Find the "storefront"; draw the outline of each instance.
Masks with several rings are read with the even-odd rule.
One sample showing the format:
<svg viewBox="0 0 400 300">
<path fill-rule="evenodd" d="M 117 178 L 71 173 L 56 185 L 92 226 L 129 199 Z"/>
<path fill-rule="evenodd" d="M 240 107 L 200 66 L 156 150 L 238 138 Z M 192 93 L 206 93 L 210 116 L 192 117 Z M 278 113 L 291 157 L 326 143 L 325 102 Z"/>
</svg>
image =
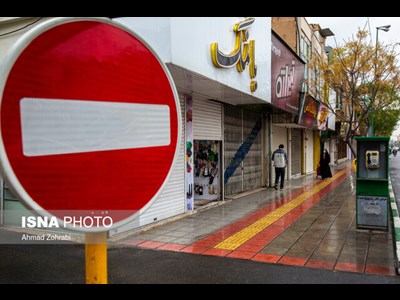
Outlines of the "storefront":
<svg viewBox="0 0 400 300">
<path fill-rule="evenodd" d="M 279 144 L 283 144 L 288 155 L 289 161 L 288 171 L 285 173 L 288 178 L 302 174 L 302 167 L 305 160 L 303 153 L 304 146 L 303 137 L 303 126 L 295 121 L 299 113 L 301 87 L 303 80 L 305 64 L 297 54 L 274 32 L 272 32 L 271 77 L 271 93 L 272 103 L 282 111 L 278 114 L 273 116 L 272 128 L 273 132 L 272 137 L 272 151 L 278 148 Z"/>
<path fill-rule="evenodd" d="M 233 195 L 242 192 L 256 189 L 261 187 L 263 182 L 263 175 L 262 160 L 265 148 L 262 142 L 262 137 L 265 131 L 263 128 L 263 118 L 262 114 L 226 104 L 224 106 L 224 160 L 225 170 L 224 174 L 225 192 L 225 196 Z"/>
<path fill-rule="evenodd" d="M 246 109 L 245 105 L 271 106 L 271 26 L 271 17 L 249 18 L 232 17 L 214 18 L 181 18 L 167 17 L 147 18 L 126 17 L 113 20 L 127 27 L 149 44 L 166 65 L 172 77 L 178 93 L 182 119 L 180 146 L 176 162 L 166 185 L 152 204 L 139 212 L 134 221 L 111 231 L 112 235 L 180 215 L 210 201 L 222 200 L 227 195 L 232 195 L 262 187 L 266 180 L 269 171 L 265 161 L 268 156 L 266 139 L 269 129 L 263 112 Z M 19 202 L 10 195 L 7 189 L 3 189 L 2 207 L 6 209 L 14 204 L 22 208 Z M 232 53 L 236 54 L 233 59 L 229 58 Z M 2 224 L 11 224 L 11 220 Z"/>
<path fill-rule="evenodd" d="M 186 182 L 186 187 L 189 191 L 187 195 L 192 196 L 194 201 L 194 208 L 207 204 L 212 201 L 220 200 L 222 195 L 221 169 L 222 165 L 221 161 L 222 155 L 222 104 L 218 102 L 208 100 L 204 100 L 194 97 L 192 102 L 193 122 L 193 143 L 188 137 L 187 141 L 187 160 L 189 160 L 189 155 L 193 150 L 193 166 L 187 165 L 186 172 L 189 177 Z M 186 101 L 186 107 L 188 113 L 190 110 L 190 102 Z M 193 182 L 188 185 L 192 178 L 191 174 L 193 174 Z M 190 116 L 187 112 L 186 116 L 190 118 Z M 189 150 L 189 146 L 193 145 L 193 147 Z M 193 173 L 189 171 L 193 168 Z M 190 132 L 187 129 L 186 133 Z"/>
<path fill-rule="evenodd" d="M 116 21 L 124 24 L 142 36 L 164 60 L 173 78 L 180 98 L 184 125 L 182 135 L 184 139 L 181 149 L 181 164 L 176 166 L 175 186 L 165 190 L 149 209 L 138 215 L 139 226 L 168 218 L 160 215 L 163 209 L 169 210 L 171 217 L 187 212 L 214 201 L 222 200 L 227 196 L 262 187 L 262 176 L 268 173 L 263 167 L 263 140 L 266 130 L 262 114 L 240 107 L 247 104 L 270 105 L 270 86 L 265 83 L 270 82 L 270 52 L 271 42 L 270 38 L 271 18 L 244 18 L 231 17 L 227 18 L 117 18 Z M 251 45 L 250 50 L 234 49 L 238 41 Z M 233 62 L 226 58 L 228 54 L 233 52 L 237 53 L 237 60 Z M 117 229 L 113 234 L 134 228 L 134 224 Z"/>
</svg>

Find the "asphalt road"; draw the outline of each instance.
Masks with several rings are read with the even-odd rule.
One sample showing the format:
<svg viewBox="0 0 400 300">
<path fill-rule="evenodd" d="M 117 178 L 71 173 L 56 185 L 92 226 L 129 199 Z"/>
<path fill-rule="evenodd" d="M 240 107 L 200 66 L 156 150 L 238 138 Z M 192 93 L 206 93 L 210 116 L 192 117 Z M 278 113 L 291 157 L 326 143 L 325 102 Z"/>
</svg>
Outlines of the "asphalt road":
<svg viewBox="0 0 400 300">
<path fill-rule="evenodd" d="M 175 252 L 140 249 L 128 247 L 117 247 L 113 246 L 108 248 L 108 281 L 112 284 L 126 283 L 135 284 L 289 284 L 385 284 L 400 283 L 400 276 L 384 276 L 342 272 L 334 272 L 327 270 L 272 264 L 236 259 Z M 65 284 L 85 284 L 84 244 L 49 244 L 47 245 L 0 245 L 0 283 L 12 284 L 16 283 Z"/>
<path fill-rule="evenodd" d="M 391 155 L 389 157 L 390 163 L 389 161 L 390 171 L 390 177 L 393 190 L 396 200 L 398 208 L 400 207 L 400 152 L 399 154 L 395 156 Z"/>
</svg>

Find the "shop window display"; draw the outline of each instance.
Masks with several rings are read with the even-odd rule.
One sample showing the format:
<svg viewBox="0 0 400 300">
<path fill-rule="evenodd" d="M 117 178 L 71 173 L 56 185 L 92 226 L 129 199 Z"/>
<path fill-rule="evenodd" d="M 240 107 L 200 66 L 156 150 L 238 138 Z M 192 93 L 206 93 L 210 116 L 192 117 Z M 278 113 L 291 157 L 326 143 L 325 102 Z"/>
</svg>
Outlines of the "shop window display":
<svg viewBox="0 0 400 300">
<path fill-rule="evenodd" d="M 194 200 L 218 200 L 220 195 L 220 172 L 219 141 L 201 140 L 194 140 L 194 154 L 195 152 L 194 161 Z"/>
</svg>

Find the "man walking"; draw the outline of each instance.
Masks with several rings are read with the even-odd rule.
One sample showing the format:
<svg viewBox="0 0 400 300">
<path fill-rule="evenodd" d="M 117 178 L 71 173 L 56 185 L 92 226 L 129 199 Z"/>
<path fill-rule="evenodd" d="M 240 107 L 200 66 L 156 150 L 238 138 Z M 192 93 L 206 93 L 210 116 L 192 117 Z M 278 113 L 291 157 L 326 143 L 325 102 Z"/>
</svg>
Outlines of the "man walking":
<svg viewBox="0 0 400 300">
<path fill-rule="evenodd" d="M 275 183 L 274 187 L 276 191 L 278 188 L 279 178 L 281 178 L 280 185 L 280 189 L 283 189 L 284 185 L 285 171 L 286 165 L 288 164 L 288 160 L 286 152 L 283 150 L 284 146 L 283 144 L 280 144 L 278 149 L 273 152 L 272 157 L 272 161 L 274 162 L 275 172 Z"/>
</svg>

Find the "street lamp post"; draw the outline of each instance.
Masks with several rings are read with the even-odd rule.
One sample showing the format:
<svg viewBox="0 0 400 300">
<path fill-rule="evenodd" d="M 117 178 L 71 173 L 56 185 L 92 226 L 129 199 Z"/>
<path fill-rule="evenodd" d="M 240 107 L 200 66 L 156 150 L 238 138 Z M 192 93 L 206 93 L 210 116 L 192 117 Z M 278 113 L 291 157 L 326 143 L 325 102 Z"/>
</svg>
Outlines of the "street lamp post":
<svg viewBox="0 0 400 300">
<path fill-rule="evenodd" d="M 387 32 L 390 30 L 391 25 L 386 25 L 382 26 L 376 27 L 376 37 L 375 56 L 375 73 L 376 71 L 377 65 L 378 45 L 378 38 L 379 30 L 381 30 Z M 374 136 L 374 118 L 372 98 L 370 98 L 370 102 L 371 120 L 371 125 L 369 128 L 368 132 L 368 136 Z"/>
<path fill-rule="evenodd" d="M 379 30 L 381 30 L 387 32 L 390 30 L 391 25 L 386 25 L 382 26 L 376 27 L 376 45 L 375 58 L 377 61 L 377 57 L 378 43 L 378 38 Z"/>
</svg>

